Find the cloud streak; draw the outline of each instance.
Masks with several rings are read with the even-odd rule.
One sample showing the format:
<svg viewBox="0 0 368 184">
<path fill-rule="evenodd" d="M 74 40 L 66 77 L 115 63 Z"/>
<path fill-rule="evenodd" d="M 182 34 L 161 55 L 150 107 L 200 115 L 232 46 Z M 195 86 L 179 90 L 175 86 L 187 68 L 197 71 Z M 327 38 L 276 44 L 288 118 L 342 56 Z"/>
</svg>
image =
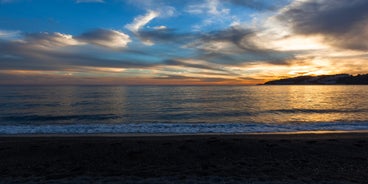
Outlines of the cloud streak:
<svg viewBox="0 0 368 184">
<path fill-rule="evenodd" d="M 143 27 L 148 23 L 155 18 L 159 16 L 159 13 L 155 11 L 149 10 L 145 15 L 136 17 L 132 23 L 131 24 L 127 24 L 125 27 L 134 33 L 136 33 Z"/>
<path fill-rule="evenodd" d="M 202 3 L 192 4 L 190 5 L 186 8 L 186 12 L 192 14 L 207 14 L 219 16 L 221 15 L 228 14 L 230 10 L 221 6 L 221 4 L 219 0 L 207 0 Z"/>
<path fill-rule="evenodd" d="M 30 45 L 42 47 L 46 49 L 50 49 L 56 47 L 60 47 L 78 45 L 82 44 L 71 35 L 67 34 L 57 33 L 59 32 L 54 33 L 50 33 L 44 32 L 42 33 L 38 33 L 26 34 L 25 37 L 22 42 L 30 46 L 32 46 Z"/>
<path fill-rule="evenodd" d="M 96 45 L 113 49 L 121 49 L 126 48 L 129 42 L 131 42 L 130 36 L 126 34 L 115 30 L 96 29 L 88 32 L 86 32 L 81 35 L 77 37 L 78 40 Z"/>
<path fill-rule="evenodd" d="M 147 24 L 152 20 L 159 16 L 160 15 L 159 13 L 155 11 L 150 10 L 144 15 L 142 15 L 135 18 L 134 19 L 132 23 L 126 25 L 125 27 L 129 30 L 135 35 L 139 38 L 140 38 L 142 42 L 146 45 L 152 45 L 154 44 L 151 40 L 145 39 L 140 36 L 140 30 Z"/>
<path fill-rule="evenodd" d="M 248 8 L 259 10 L 271 10 L 276 8 L 272 5 L 268 4 L 261 0 L 225 0 L 225 2 L 229 2 L 234 4 L 237 5 L 242 6 Z"/>
<path fill-rule="evenodd" d="M 21 31 L 14 31 L 0 30 L 0 39 L 14 39 L 19 36 L 20 32 Z"/>
</svg>

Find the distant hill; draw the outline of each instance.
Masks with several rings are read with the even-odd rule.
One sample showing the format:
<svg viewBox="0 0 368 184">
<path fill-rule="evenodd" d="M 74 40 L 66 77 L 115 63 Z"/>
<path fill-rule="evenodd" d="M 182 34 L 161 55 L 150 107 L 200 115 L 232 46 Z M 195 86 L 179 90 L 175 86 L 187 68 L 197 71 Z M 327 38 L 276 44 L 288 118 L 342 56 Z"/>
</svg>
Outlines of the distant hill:
<svg viewBox="0 0 368 184">
<path fill-rule="evenodd" d="M 330 85 L 334 84 L 351 85 L 355 84 L 360 85 L 368 85 L 368 74 L 360 75 L 352 76 L 354 75 L 344 74 L 338 74 L 336 75 L 330 75 L 310 76 L 302 76 L 277 80 L 269 81 L 264 84 L 267 85 Z"/>
</svg>

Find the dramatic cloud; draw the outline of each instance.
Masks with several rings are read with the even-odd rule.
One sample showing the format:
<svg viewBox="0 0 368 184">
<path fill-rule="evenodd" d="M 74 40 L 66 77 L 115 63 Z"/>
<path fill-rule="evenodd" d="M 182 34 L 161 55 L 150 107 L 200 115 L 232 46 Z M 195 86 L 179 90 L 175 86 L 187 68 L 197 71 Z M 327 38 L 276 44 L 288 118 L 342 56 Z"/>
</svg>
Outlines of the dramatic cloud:
<svg viewBox="0 0 368 184">
<path fill-rule="evenodd" d="M 200 34 L 198 33 L 194 34 L 190 33 L 178 33 L 174 30 L 170 29 L 140 31 L 140 37 L 144 39 L 155 41 L 162 43 L 170 44 L 176 47 L 176 44 L 183 44 L 181 51 L 185 49 L 195 49 L 197 54 L 192 56 L 192 58 L 196 58 L 202 60 L 206 60 L 213 64 L 237 65 L 250 62 L 259 61 L 275 64 L 288 64 L 289 60 L 293 59 L 295 55 L 299 53 L 299 51 L 279 51 L 264 47 L 258 44 L 257 35 L 255 34 L 255 30 L 238 27 L 231 27 L 227 29 Z M 179 62 L 174 59 L 166 64 L 172 64 L 174 61 Z M 203 66 L 196 65 L 191 63 L 198 68 L 203 68 Z"/>
<path fill-rule="evenodd" d="M 97 29 L 84 33 L 76 38 L 79 40 L 89 43 L 94 44 L 101 46 L 113 49 L 121 49 L 126 47 L 129 42 L 131 42 L 129 35 L 123 33 L 118 31 L 113 30 Z"/>
<path fill-rule="evenodd" d="M 308 0 L 306 1 L 297 1 L 284 8 L 280 15 L 279 14 L 278 19 L 286 24 L 289 24 L 295 33 L 309 36 L 314 35 L 321 35 L 332 45 L 342 48 L 358 50 L 368 50 L 368 42 L 364 41 L 368 39 L 368 1 L 364 0 L 338 0 L 340 1 L 332 0 Z"/>
<path fill-rule="evenodd" d="M 279 65 L 288 65 L 290 60 L 294 58 L 299 51 L 279 51 L 262 46 L 264 45 L 259 45 L 257 38 L 256 30 L 249 29 L 245 29 L 240 27 L 231 27 L 224 30 L 211 32 L 203 35 L 195 40 L 195 41 L 185 46 L 189 48 L 194 48 L 198 49 L 200 54 L 199 58 L 210 61 L 214 63 L 217 63 L 229 65 L 238 65 L 251 62 L 264 62 Z"/>
<path fill-rule="evenodd" d="M 72 0 L 68 3 L 63 3 L 56 7 L 51 1 L 0 0 L 0 66 L 0 84 L 16 84 L 12 78 L 20 83 L 50 84 L 54 82 L 60 84 L 142 84 L 254 84 L 282 77 L 291 77 L 301 75 L 311 75 L 344 73 L 359 74 L 368 71 L 367 57 L 368 41 L 368 0 L 280 0 L 276 1 L 264 0 L 126 0 L 107 1 L 103 0 Z M 96 3 L 82 5 L 77 3 Z M 23 14 L 13 14 L 19 11 Z"/>
</svg>

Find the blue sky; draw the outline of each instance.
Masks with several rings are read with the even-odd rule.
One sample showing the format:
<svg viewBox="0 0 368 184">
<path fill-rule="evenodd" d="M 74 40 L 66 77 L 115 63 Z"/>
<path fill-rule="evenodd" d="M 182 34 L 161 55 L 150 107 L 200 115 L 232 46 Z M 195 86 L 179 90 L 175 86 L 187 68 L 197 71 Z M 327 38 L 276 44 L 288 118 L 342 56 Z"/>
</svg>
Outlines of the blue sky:
<svg viewBox="0 0 368 184">
<path fill-rule="evenodd" d="M 257 13 L 257 9 L 242 7 L 226 2 L 222 7 L 214 10 L 207 9 L 206 5 L 199 1 L 186 1 L 178 0 L 164 1 L 140 0 L 136 1 L 132 0 L 93 1 L 61 0 L 55 0 L 51 1 L 45 0 L 3 0 L 1 4 L 1 9 L 0 16 L 2 17 L 1 24 L 2 29 L 11 30 L 19 30 L 30 33 L 37 32 L 61 32 L 71 34 L 79 34 L 87 30 L 98 28 L 105 28 L 124 31 L 128 31 L 125 25 L 130 24 L 138 16 L 144 15 L 149 11 L 155 11 L 161 14 L 144 26 L 147 28 L 165 25 L 173 29 L 177 29 L 184 32 L 217 30 L 227 26 L 237 21 L 251 21 L 253 13 Z M 204 22 L 211 19 L 212 15 L 215 22 L 205 24 Z M 217 20 L 217 14 L 227 15 Z M 267 1 L 264 3 L 268 6 Z"/>
<path fill-rule="evenodd" d="M 130 85 L 153 84 L 222 84 L 255 84 L 274 79 L 300 75 L 311 75 L 345 73 L 358 74 L 367 71 L 367 43 L 360 41 L 368 38 L 368 14 L 366 10 L 368 3 L 363 0 L 341 0 L 337 2 L 330 0 L 221 0 L 52 0 L 0 0 L 0 84 L 121 84 Z"/>
</svg>

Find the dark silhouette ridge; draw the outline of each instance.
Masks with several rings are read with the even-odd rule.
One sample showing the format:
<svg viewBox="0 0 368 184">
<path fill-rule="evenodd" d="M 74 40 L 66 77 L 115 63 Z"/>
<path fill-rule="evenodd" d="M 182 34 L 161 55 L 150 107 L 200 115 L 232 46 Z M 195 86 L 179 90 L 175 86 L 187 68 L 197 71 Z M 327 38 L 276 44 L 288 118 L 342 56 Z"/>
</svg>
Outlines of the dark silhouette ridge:
<svg viewBox="0 0 368 184">
<path fill-rule="evenodd" d="M 337 74 L 335 75 L 331 75 L 309 76 L 302 76 L 277 80 L 276 80 L 269 81 L 263 84 L 267 85 L 335 85 L 368 85 L 368 74 L 360 74 L 355 76 L 347 74 Z"/>
</svg>

